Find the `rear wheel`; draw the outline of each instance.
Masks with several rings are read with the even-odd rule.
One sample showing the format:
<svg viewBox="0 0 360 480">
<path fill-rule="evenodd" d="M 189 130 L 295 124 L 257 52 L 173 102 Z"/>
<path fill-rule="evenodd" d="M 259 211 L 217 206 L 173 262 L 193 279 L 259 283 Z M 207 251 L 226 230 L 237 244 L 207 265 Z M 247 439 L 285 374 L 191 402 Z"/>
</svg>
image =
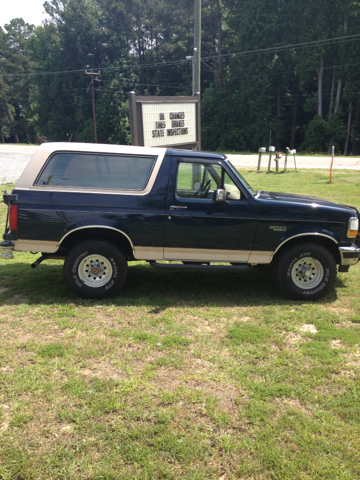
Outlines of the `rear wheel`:
<svg viewBox="0 0 360 480">
<path fill-rule="evenodd" d="M 83 242 L 74 246 L 67 255 L 64 265 L 64 277 L 68 286 L 74 293 L 82 298 L 94 298 L 98 299 L 107 298 L 115 295 L 121 289 L 125 282 L 127 275 L 127 263 L 123 253 L 119 250 L 111 243 L 99 240 L 92 240 Z"/>
<path fill-rule="evenodd" d="M 302 243 L 287 249 L 277 261 L 275 265 L 274 274 L 275 280 L 284 294 L 290 298 L 295 299 L 315 300 L 320 298 L 327 294 L 334 284 L 336 279 L 336 263 L 334 258 L 328 250 L 320 245 L 309 243 Z"/>
</svg>

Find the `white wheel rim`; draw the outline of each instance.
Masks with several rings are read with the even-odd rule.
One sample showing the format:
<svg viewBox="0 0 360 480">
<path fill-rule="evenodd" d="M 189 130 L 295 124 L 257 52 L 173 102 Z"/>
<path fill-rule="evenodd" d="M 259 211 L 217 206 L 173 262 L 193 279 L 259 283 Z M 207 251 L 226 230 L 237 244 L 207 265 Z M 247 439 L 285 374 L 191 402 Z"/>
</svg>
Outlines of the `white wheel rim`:
<svg viewBox="0 0 360 480">
<path fill-rule="evenodd" d="M 92 254 L 84 258 L 80 263 L 78 269 L 78 273 L 80 278 L 85 285 L 94 288 L 98 288 L 103 286 L 109 282 L 112 276 L 113 268 L 111 262 L 105 257 L 101 255 Z"/>
<path fill-rule="evenodd" d="M 319 285 L 323 278 L 324 274 L 324 270 L 323 266 L 320 261 L 312 257 L 304 257 L 295 262 L 292 268 L 291 275 L 292 280 L 296 286 L 302 289 L 308 290 L 313 288 Z"/>
</svg>

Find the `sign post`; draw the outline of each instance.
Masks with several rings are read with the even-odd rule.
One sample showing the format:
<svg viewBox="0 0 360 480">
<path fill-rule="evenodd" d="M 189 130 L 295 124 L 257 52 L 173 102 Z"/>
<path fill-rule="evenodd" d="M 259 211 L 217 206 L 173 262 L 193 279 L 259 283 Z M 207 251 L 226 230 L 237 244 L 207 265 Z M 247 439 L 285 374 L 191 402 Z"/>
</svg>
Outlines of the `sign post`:
<svg viewBox="0 0 360 480">
<path fill-rule="evenodd" d="M 275 148 L 274 146 L 270 146 L 269 149 L 269 157 L 268 168 L 268 172 L 270 172 L 271 168 L 271 164 L 272 152 L 275 152 Z"/>
<path fill-rule="evenodd" d="M 330 183 L 332 183 L 332 173 L 334 158 L 335 150 L 335 146 L 332 146 L 332 157 L 330 169 Z"/>
<path fill-rule="evenodd" d="M 266 152 L 266 148 L 264 147 L 260 147 L 259 150 L 259 155 L 258 162 L 257 171 L 260 171 L 261 167 L 261 163 L 262 153 L 265 153 Z"/>
</svg>

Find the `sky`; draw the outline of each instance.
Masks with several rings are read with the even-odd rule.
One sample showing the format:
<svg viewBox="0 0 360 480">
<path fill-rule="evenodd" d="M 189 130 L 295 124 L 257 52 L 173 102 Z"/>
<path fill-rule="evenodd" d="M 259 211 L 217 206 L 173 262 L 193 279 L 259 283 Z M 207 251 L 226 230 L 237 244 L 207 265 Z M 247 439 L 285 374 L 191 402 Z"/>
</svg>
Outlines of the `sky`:
<svg viewBox="0 0 360 480">
<path fill-rule="evenodd" d="M 36 25 L 41 25 L 42 21 L 46 18 L 46 15 L 43 8 L 43 4 L 45 0 L 0 0 L 0 26 L 3 27 L 13 19 L 16 18 L 22 18 L 28 23 Z"/>
</svg>

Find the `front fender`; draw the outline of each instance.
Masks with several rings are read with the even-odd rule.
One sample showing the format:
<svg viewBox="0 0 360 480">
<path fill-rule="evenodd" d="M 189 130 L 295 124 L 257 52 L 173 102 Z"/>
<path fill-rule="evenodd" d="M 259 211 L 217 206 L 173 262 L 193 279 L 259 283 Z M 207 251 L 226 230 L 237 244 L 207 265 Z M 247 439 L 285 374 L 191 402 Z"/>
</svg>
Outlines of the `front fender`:
<svg viewBox="0 0 360 480">
<path fill-rule="evenodd" d="M 319 229 L 311 228 L 309 229 L 296 229 L 297 231 L 291 230 L 293 231 L 287 232 L 281 237 L 278 245 L 274 252 L 274 254 L 282 247 L 288 242 L 295 239 L 301 239 L 301 237 L 314 237 L 318 238 L 320 237 L 325 238 L 332 241 L 337 247 L 341 241 L 341 238 L 333 232 L 325 229 Z"/>
</svg>

